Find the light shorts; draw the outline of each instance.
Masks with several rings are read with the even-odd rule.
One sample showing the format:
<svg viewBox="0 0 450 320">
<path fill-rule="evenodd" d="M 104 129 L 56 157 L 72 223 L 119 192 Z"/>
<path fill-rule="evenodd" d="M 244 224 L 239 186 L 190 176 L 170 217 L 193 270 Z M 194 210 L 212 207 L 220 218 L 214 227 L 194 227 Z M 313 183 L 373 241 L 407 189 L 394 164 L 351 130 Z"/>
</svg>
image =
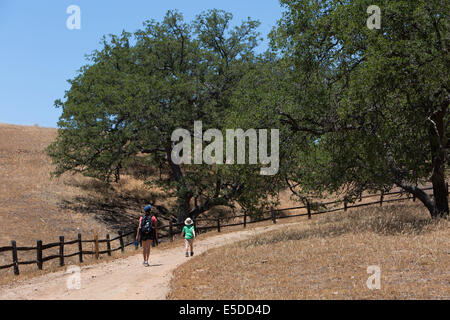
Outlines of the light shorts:
<svg viewBox="0 0 450 320">
<path fill-rule="evenodd" d="M 195 239 L 185 239 L 185 245 L 188 246 L 193 245 L 193 240 Z"/>
</svg>

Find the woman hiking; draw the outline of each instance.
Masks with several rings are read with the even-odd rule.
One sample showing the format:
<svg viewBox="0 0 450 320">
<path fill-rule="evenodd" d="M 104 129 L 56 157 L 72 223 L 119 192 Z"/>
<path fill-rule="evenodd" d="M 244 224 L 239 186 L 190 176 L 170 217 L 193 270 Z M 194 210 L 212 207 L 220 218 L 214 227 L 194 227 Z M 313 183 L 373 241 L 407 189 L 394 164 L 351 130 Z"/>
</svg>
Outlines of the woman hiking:
<svg viewBox="0 0 450 320">
<path fill-rule="evenodd" d="M 150 266 L 148 262 L 150 254 L 150 249 L 153 239 L 156 238 L 157 240 L 157 221 L 156 217 L 152 213 L 152 205 L 147 205 L 144 209 L 144 216 L 140 217 L 139 224 L 137 231 L 136 237 L 136 241 L 142 241 L 143 252 L 143 256 L 144 260 L 143 265 L 147 267 Z"/>
</svg>

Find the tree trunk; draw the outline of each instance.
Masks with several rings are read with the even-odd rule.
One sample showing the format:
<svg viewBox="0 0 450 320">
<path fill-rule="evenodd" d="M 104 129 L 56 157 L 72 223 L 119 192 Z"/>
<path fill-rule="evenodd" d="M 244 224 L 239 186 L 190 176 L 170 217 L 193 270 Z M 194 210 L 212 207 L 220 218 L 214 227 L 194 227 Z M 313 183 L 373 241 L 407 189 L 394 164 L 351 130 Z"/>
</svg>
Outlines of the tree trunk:
<svg viewBox="0 0 450 320">
<path fill-rule="evenodd" d="M 168 161 L 171 169 L 171 173 L 172 177 L 177 183 L 177 208 L 178 206 L 177 213 L 177 219 L 178 223 L 183 223 L 187 216 L 190 210 L 190 201 L 192 197 L 191 192 L 185 188 L 183 173 L 180 166 L 172 162 L 171 155 L 171 149 L 167 147 L 166 152 Z"/>
<path fill-rule="evenodd" d="M 446 134 L 445 117 L 448 107 L 448 103 L 446 100 L 443 104 L 441 109 L 436 112 L 428 119 L 430 122 L 430 146 L 432 165 L 432 169 L 431 180 L 433 188 L 433 193 L 434 199 L 432 199 L 424 192 L 415 186 L 398 184 L 400 186 L 405 190 L 410 192 L 422 201 L 429 211 L 432 217 L 435 218 L 444 217 L 449 215 L 448 195 L 448 186 L 446 182 L 445 169 L 447 158 L 447 147 L 448 143 Z"/>
<path fill-rule="evenodd" d="M 434 211 L 432 214 L 433 217 L 444 217 L 449 215 L 448 194 L 447 184 L 445 182 L 445 176 L 440 174 L 433 175 L 432 180 L 433 185 L 434 203 Z"/>
<path fill-rule="evenodd" d="M 442 183 L 438 178 L 436 185 L 433 181 L 433 193 L 434 199 L 431 198 L 426 192 L 421 190 L 419 187 L 405 183 L 397 182 L 397 186 L 401 187 L 404 190 L 412 194 L 423 203 L 428 210 L 432 218 L 439 218 L 448 215 L 448 204 L 447 200 L 448 196 L 447 185 L 444 179 L 444 186 L 442 189 Z M 438 194 L 444 199 L 445 203 L 439 203 L 436 200 L 436 195 Z"/>
<path fill-rule="evenodd" d="M 435 218 L 435 205 L 434 201 L 427 193 L 416 186 L 401 182 L 398 182 L 397 185 L 398 186 L 404 190 L 412 194 L 423 203 L 428 210 L 431 216 Z"/>
<path fill-rule="evenodd" d="M 433 169 L 431 177 L 431 181 L 433 186 L 434 202 L 434 211 L 431 213 L 433 217 L 443 217 L 449 215 L 448 194 L 447 185 L 445 179 L 446 150 L 447 144 L 446 129 L 444 123 L 444 119 L 448 105 L 443 105 L 442 109 L 435 113 L 430 118 L 431 122 L 430 133 L 430 143 Z"/>
<path fill-rule="evenodd" d="M 182 196 L 178 196 L 178 198 L 177 202 L 178 206 L 177 219 L 178 223 L 184 223 L 184 221 L 188 216 L 189 211 L 190 213 L 190 203 L 191 197 L 187 195 L 180 195 Z"/>
</svg>

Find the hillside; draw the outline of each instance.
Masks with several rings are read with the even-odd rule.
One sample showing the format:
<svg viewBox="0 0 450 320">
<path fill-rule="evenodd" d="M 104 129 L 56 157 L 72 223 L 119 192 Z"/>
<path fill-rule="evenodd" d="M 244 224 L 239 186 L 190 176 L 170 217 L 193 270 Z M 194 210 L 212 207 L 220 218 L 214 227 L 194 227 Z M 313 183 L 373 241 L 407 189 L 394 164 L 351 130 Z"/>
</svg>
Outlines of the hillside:
<svg viewBox="0 0 450 320">
<path fill-rule="evenodd" d="M 262 234 L 258 234 L 247 240 L 208 251 L 176 269 L 171 284 L 169 299 L 237 299 L 263 300 L 268 299 L 419 299 L 449 299 L 450 227 L 449 220 L 433 221 L 421 204 L 409 202 L 390 205 L 381 208 L 377 206 L 353 209 L 347 212 L 325 214 L 299 224 L 287 225 L 282 229 Z M 368 273 L 368 266 L 378 266 L 380 271 L 380 289 L 369 290 L 366 283 L 373 272 Z"/>
<path fill-rule="evenodd" d="M 56 240 L 60 235 L 64 235 L 68 239 L 76 237 L 77 232 L 87 236 L 97 233 L 104 234 L 109 231 L 113 232 L 120 228 L 134 226 L 142 204 L 149 200 L 152 196 L 151 192 L 142 191 L 142 182 L 126 177 L 114 188 L 106 186 L 87 178 L 76 175 L 67 174 L 59 178 L 51 178 L 50 173 L 52 169 L 51 162 L 44 149 L 53 141 L 57 133 L 57 129 L 0 124 L 0 246 L 7 245 L 14 239 L 21 245 L 35 244 L 37 239 L 47 242 Z"/>
</svg>

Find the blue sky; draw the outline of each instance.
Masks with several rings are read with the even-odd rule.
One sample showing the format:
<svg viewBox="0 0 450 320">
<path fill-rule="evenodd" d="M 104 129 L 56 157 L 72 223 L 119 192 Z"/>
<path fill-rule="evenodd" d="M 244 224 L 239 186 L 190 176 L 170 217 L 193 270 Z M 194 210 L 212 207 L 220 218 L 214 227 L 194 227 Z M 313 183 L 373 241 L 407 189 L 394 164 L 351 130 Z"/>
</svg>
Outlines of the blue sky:
<svg viewBox="0 0 450 320">
<path fill-rule="evenodd" d="M 228 0 L 224 1 L 208 0 L 167 0 L 163 1 L 147 0 L 130 0 L 126 1 L 106 0 L 42 0 L 38 1 L 8 0 L 0 0 L 0 38 L 2 43 L 0 51 L 0 123 L 31 125 L 37 124 L 44 127 L 56 127 L 61 110 L 53 107 L 54 100 L 64 97 L 64 93 L 69 87 L 66 80 L 74 77 L 80 67 L 86 63 L 85 55 L 98 48 L 101 37 L 106 34 L 118 34 L 124 29 L 132 33 L 142 26 L 142 22 L 148 19 L 161 20 L 167 10 L 177 9 L 183 13 L 186 21 L 190 21 L 199 13 L 207 9 L 218 8 L 233 13 L 235 23 L 250 17 L 261 22 L 259 30 L 265 38 L 280 17 L 282 11 L 278 0 Z M 78 5 L 81 10 L 81 30 L 70 30 L 65 26 L 69 15 L 65 10 L 71 5 Z M 267 47 L 267 40 L 259 48 L 260 52 Z"/>
</svg>

